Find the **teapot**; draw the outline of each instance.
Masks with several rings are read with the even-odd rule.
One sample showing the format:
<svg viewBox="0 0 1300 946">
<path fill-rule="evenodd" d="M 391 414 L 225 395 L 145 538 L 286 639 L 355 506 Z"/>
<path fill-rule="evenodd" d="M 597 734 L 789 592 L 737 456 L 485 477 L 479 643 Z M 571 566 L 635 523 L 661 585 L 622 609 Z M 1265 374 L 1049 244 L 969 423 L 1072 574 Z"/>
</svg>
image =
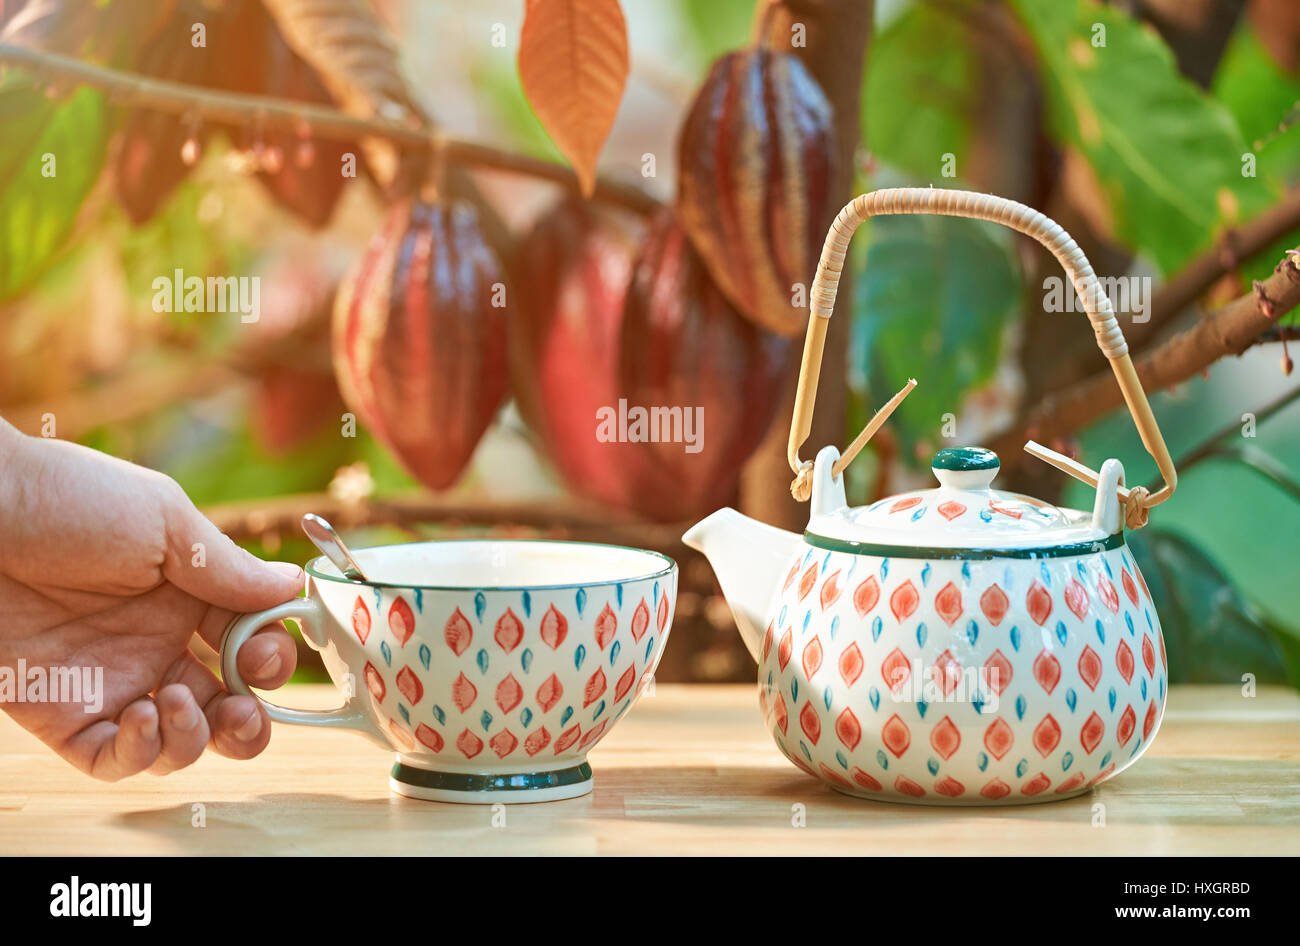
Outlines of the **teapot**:
<svg viewBox="0 0 1300 946">
<path fill-rule="evenodd" d="M 682 539 L 710 560 L 746 646 L 758 664 L 759 705 L 780 752 L 801 769 L 847 795 L 918 804 L 975 805 L 1031 803 L 1073 797 L 1125 770 L 1149 747 L 1163 717 L 1168 675 L 1160 624 L 1148 588 L 1125 541 L 1125 529 L 1144 526 L 1150 508 L 1170 498 L 1177 474 L 1128 353 L 1112 307 L 1079 247 L 1059 225 L 1026 205 L 987 194 L 902 187 L 863 194 L 844 207 L 829 231 L 810 296 L 810 315 L 788 449 L 795 499 L 810 502 L 808 526 L 801 536 L 722 508 L 692 527 Z M 1035 238 L 1053 253 L 1072 280 L 1141 435 L 1165 482 L 1161 489 L 1127 488 L 1121 461 L 1109 458 L 1096 471 L 1030 441 L 1025 450 L 1096 488 L 1092 511 L 1073 510 L 993 487 L 1000 463 L 991 450 L 949 446 L 936 454 L 931 468 L 939 484 L 850 508 L 845 497 L 843 470 L 916 383 L 912 382 L 879 412 L 843 454 L 827 445 L 809 462 L 798 455 L 809 433 L 825 336 L 849 242 L 858 224 L 872 215 L 930 213 L 995 221 Z"/>
</svg>

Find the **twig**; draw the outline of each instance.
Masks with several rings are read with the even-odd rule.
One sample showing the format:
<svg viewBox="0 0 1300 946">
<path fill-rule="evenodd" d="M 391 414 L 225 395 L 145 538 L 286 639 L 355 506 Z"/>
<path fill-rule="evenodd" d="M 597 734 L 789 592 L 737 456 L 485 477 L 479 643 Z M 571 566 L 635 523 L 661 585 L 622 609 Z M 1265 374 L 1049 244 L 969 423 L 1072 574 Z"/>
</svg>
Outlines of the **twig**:
<svg viewBox="0 0 1300 946">
<path fill-rule="evenodd" d="M 1241 420 L 1234 421 L 1216 431 L 1199 446 L 1178 459 L 1177 466 L 1181 474 L 1203 460 L 1213 456 L 1223 455 L 1225 448 L 1222 443 L 1227 437 L 1241 434 Z M 1263 407 L 1251 412 L 1256 427 L 1300 398 L 1300 385 L 1289 390 Z M 1158 488 L 1161 481 L 1157 480 L 1154 486 L 1148 488 Z"/>
<path fill-rule="evenodd" d="M 1300 187 L 1288 192 L 1280 203 L 1239 228 L 1226 231 L 1216 242 L 1215 246 L 1186 266 L 1153 294 L 1148 321 L 1124 327 L 1131 348 L 1138 351 L 1160 329 L 1180 314 L 1219 279 L 1300 225 Z"/>
<path fill-rule="evenodd" d="M 577 177 L 569 167 L 545 160 L 524 156 L 491 146 L 448 137 L 428 127 L 409 125 L 381 117 L 357 118 L 336 109 L 283 98 L 226 92 L 144 76 L 90 64 L 71 57 L 0 43 L 0 64 L 19 65 L 46 79 L 64 79 L 104 90 L 116 104 L 154 109 L 211 121 L 244 125 L 260 120 L 263 127 L 280 127 L 298 132 L 306 125 L 316 137 L 348 141 L 367 136 L 378 137 L 415 148 L 437 149 L 448 163 L 542 178 L 578 192 Z M 643 214 L 652 214 L 663 207 L 659 200 L 637 187 L 600 178 L 593 198 Z"/>
<path fill-rule="evenodd" d="M 1258 337 L 1275 326 L 1276 320 L 1300 304 L 1300 271 L 1288 257 L 1255 289 L 1205 316 L 1195 325 L 1165 341 L 1135 360 L 1139 377 L 1148 393 L 1166 389 L 1197 375 L 1223 356 L 1239 354 L 1254 344 Z M 1109 368 L 1047 398 L 1037 408 L 990 444 L 1002 459 L 1005 471 L 1022 463 L 1021 445 L 1029 438 L 1049 443 L 1058 438 L 1075 432 L 1122 403 L 1122 396 Z M 1261 306 L 1260 292 L 1268 303 Z"/>
<path fill-rule="evenodd" d="M 570 499 L 540 501 L 535 503 L 499 502 L 469 499 L 461 495 L 418 494 L 348 503 L 326 493 L 288 495 L 210 506 L 202 511 L 219 529 L 236 540 L 256 539 L 271 534 L 281 536 L 298 533 L 303 514 L 311 511 L 323 516 L 340 528 L 433 523 L 458 531 L 477 525 L 493 527 L 495 531 L 521 529 L 555 537 L 578 538 L 588 537 L 640 547 L 678 549 L 685 524 L 662 524 L 648 523 L 597 505 Z"/>
</svg>

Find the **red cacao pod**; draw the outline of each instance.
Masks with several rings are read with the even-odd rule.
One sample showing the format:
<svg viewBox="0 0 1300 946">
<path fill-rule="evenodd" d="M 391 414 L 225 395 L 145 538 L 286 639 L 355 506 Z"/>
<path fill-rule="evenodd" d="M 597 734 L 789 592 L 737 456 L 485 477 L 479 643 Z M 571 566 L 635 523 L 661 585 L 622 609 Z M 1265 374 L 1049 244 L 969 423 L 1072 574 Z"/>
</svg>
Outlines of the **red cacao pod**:
<svg viewBox="0 0 1300 946">
<path fill-rule="evenodd" d="M 505 286 L 502 265 L 481 234 L 477 212 L 467 203 L 405 200 L 392 207 L 384 226 L 342 284 L 335 302 L 332 345 L 336 377 L 346 403 L 412 474 L 432 489 L 444 489 L 459 479 L 479 441 L 499 409 L 507 388 Z"/>
<path fill-rule="evenodd" d="M 784 393 L 785 368 L 790 364 L 796 343 L 746 320 L 725 298 L 682 228 L 669 212 L 657 218 L 636 262 L 628 290 L 621 333 L 618 389 L 628 404 L 628 435 L 632 434 L 631 416 L 634 408 L 681 410 L 683 438 L 690 430 L 686 425 L 688 412 L 694 412 L 696 445 L 669 441 L 637 443 L 639 458 L 629 469 L 637 510 L 652 518 L 670 522 L 695 517 L 729 501 L 735 493 L 741 466 L 764 438 Z"/>
<path fill-rule="evenodd" d="M 618 344 L 626 290 L 634 256 L 643 228 L 622 216 L 604 213 L 574 197 L 560 202 L 541 217 L 521 245 L 514 272 L 528 293 L 516 310 L 510 336 L 512 390 L 521 414 L 538 436 L 565 482 L 575 491 L 610 504 L 623 505 L 627 499 L 628 479 L 619 462 L 618 445 L 600 443 L 595 436 L 597 410 L 617 402 Z"/>
<path fill-rule="evenodd" d="M 719 59 L 700 88 L 685 120 L 678 146 L 679 181 L 678 208 L 681 222 L 724 293 L 745 314 L 763 326 L 786 335 L 800 335 L 806 326 L 806 306 L 796 305 L 796 283 L 810 288 L 831 215 L 830 190 L 836 151 L 831 107 L 817 82 L 797 58 L 787 53 L 760 48 L 731 53 Z"/>
</svg>

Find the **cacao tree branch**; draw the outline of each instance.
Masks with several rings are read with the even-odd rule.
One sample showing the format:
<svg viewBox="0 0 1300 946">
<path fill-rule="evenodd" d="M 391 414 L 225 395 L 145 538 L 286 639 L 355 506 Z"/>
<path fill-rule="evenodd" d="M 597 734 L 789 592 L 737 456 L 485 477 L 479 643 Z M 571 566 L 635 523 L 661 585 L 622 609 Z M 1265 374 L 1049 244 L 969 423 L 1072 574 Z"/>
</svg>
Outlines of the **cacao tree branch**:
<svg viewBox="0 0 1300 946">
<path fill-rule="evenodd" d="M 1213 247 L 1187 265 L 1153 293 L 1147 321 L 1126 326 L 1125 332 L 1132 349 L 1139 350 L 1164 326 L 1184 311 L 1219 279 L 1262 251 L 1275 241 L 1300 226 L 1300 187 L 1286 192 L 1281 202 L 1244 225 L 1224 232 Z"/>
<path fill-rule="evenodd" d="M 490 526 L 498 530 L 515 528 L 540 532 L 551 537 L 592 538 L 644 548 L 679 549 L 685 523 L 648 523 L 600 505 L 568 498 L 521 503 L 471 499 L 463 496 L 422 493 L 361 500 L 343 500 L 328 493 L 295 494 L 215 505 L 203 508 L 203 512 L 222 531 L 237 541 L 298 534 L 303 514 L 311 512 L 321 515 L 340 528 L 435 523 L 445 527 Z"/>
<path fill-rule="evenodd" d="M 332 108 L 284 98 L 219 91 L 90 64 L 71 57 L 0 43 L 0 64 L 15 65 L 33 72 L 42 79 L 88 85 L 105 91 L 116 104 L 154 109 L 211 121 L 245 125 L 260 121 L 264 127 L 283 128 L 333 140 L 351 140 L 366 136 L 378 137 L 413 148 L 425 148 L 439 155 L 448 164 L 529 176 L 553 182 L 578 193 L 578 180 L 567 165 L 522 155 L 488 145 L 453 138 L 419 124 L 408 124 L 377 115 L 363 119 Z M 662 208 L 661 202 L 637 186 L 599 178 L 592 198 L 647 216 Z"/>
<path fill-rule="evenodd" d="M 1222 357 L 1239 354 L 1249 348 L 1262 334 L 1275 327 L 1278 319 L 1300 304 L 1300 271 L 1291 257 L 1280 262 L 1268 279 L 1256 283 L 1254 290 L 1212 312 L 1192 326 L 1145 353 L 1136 362 L 1138 375 L 1148 393 L 1165 389 L 1196 376 Z M 1075 432 L 1122 403 L 1122 397 L 1109 368 L 1046 398 L 1021 422 L 989 444 L 1002 457 L 1004 470 L 1019 466 L 1025 455 L 1021 448 L 1028 438 L 1048 443 Z"/>
</svg>

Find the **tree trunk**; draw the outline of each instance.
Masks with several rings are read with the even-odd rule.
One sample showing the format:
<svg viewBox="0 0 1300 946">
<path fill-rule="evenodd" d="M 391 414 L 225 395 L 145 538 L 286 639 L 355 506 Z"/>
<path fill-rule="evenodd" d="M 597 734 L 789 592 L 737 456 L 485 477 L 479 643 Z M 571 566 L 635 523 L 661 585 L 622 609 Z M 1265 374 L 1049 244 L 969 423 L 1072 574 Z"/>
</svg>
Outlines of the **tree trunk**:
<svg viewBox="0 0 1300 946">
<path fill-rule="evenodd" d="M 860 89 L 873 16 L 873 0 L 786 0 L 774 4 L 760 1 L 755 12 L 757 24 L 766 16 L 767 37 L 772 49 L 787 49 L 797 55 L 821 85 L 834 110 L 838 149 L 835 178 L 832 183 L 833 207 L 823 223 L 828 227 L 841 206 L 852 198 L 855 156 L 860 136 Z M 797 361 L 791 366 L 784 403 L 767 437 L 745 467 L 741 481 L 741 506 L 747 514 L 774 525 L 801 531 L 807 520 L 807 507 L 794 501 L 788 491 L 792 476 L 785 457 L 798 368 Z M 835 312 L 828 333 L 817 398 L 817 407 L 809 447 L 815 450 L 828 443 L 842 444 L 846 435 L 847 393 L 846 387 L 851 289 L 849 272 L 841 279 Z M 806 45 L 792 47 L 792 39 L 801 39 Z"/>
</svg>

